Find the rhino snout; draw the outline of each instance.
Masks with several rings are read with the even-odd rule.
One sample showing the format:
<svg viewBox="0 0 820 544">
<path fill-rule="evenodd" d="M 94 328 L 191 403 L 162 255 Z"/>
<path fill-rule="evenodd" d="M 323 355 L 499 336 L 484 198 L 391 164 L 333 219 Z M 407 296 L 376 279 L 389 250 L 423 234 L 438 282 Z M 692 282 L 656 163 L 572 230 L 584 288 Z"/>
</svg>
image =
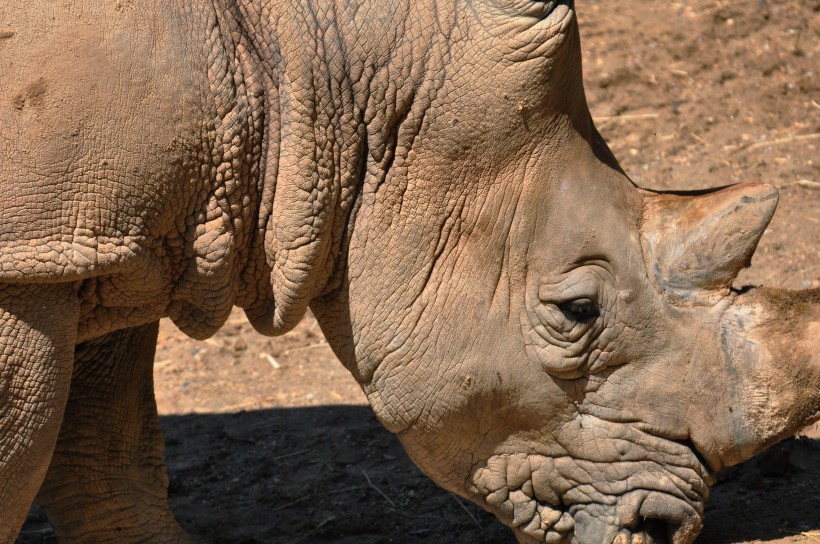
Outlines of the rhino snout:
<svg viewBox="0 0 820 544">
<path fill-rule="evenodd" d="M 466 486 L 469 496 L 515 530 L 520 542 L 529 544 L 534 542 L 625 543 L 690 543 L 701 529 L 704 506 L 715 479 L 689 446 L 642 431 L 629 424 L 612 422 L 590 415 L 584 415 L 564 425 L 555 443 L 518 444 L 517 449 L 529 452 L 496 454 L 474 466 Z"/>
</svg>

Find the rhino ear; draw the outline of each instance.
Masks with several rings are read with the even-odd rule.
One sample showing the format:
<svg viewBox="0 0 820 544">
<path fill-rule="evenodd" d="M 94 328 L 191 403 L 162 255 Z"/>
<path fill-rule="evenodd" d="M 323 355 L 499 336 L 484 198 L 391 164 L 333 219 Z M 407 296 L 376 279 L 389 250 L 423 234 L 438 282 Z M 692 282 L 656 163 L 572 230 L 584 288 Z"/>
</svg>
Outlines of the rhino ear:
<svg viewBox="0 0 820 544">
<path fill-rule="evenodd" d="M 749 266 L 758 242 L 773 216 L 778 200 L 778 190 L 769 184 L 740 184 L 706 192 L 694 193 L 646 193 L 644 200 L 644 213 L 641 232 L 646 261 L 651 274 L 665 291 L 689 299 L 699 290 L 719 291 L 728 289 L 742 268 Z"/>
</svg>

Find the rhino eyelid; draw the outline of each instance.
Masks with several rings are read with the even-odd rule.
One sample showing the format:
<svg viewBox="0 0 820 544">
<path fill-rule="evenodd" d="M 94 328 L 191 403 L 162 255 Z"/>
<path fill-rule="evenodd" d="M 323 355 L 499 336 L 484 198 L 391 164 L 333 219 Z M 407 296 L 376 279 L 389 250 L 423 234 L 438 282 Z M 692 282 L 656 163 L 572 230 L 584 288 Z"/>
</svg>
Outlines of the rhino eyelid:
<svg viewBox="0 0 820 544">
<path fill-rule="evenodd" d="M 553 286 L 543 285 L 538 289 L 538 298 L 542 303 L 549 304 L 553 304 L 557 306 L 580 299 L 589 299 L 597 302 L 599 296 L 596 282 L 590 282 L 594 288 L 584 289 L 575 288 L 567 290 L 566 289 L 560 290 L 554 288 Z"/>
<path fill-rule="evenodd" d="M 596 266 L 602 268 L 611 274 L 612 274 L 612 269 L 608 260 L 601 256 L 589 256 L 580 258 L 573 262 L 563 273 L 567 274 L 579 268 L 591 266 Z"/>
</svg>

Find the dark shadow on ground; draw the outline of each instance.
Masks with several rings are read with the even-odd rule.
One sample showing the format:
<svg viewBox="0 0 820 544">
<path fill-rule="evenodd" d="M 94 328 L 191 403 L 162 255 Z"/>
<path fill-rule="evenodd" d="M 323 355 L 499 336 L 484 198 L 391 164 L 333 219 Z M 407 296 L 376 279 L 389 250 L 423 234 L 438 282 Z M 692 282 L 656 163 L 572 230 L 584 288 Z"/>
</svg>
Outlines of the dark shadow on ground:
<svg viewBox="0 0 820 544">
<path fill-rule="evenodd" d="M 290 544 L 331 542 L 348 544 L 391 543 L 515 543 L 511 533 L 483 511 L 442 491 L 416 469 L 394 437 L 380 426 L 368 406 L 328 406 L 313 408 L 266 410 L 233 414 L 168 416 L 161 419 L 167 439 L 167 455 L 170 472 L 172 506 L 183 525 L 208 543 L 252 544 L 257 543 Z M 707 509 L 706 527 L 698 543 L 727 544 L 751 540 L 770 540 L 820 528 L 820 440 L 796 439 L 782 443 L 751 462 L 723 472 Z M 41 514 L 33 513 L 19 544 L 54 542 Z"/>
<path fill-rule="evenodd" d="M 260 543 L 291 544 L 329 542 L 351 544 L 428 542 L 511 543 L 516 542 L 507 529 L 479 509 L 440 490 L 413 465 L 394 436 L 383 429 L 368 406 L 329 406 L 316 408 L 280 409 L 225 415 L 164 417 L 162 422 L 168 441 L 167 455 L 171 476 L 172 505 L 182 524 L 208 542 L 245 544 Z"/>
<path fill-rule="evenodd" d="M 728 544 L 753 540 L 768 541 L 793 536 L 796 542 L 814 543 L 818 541 L 816 536 L 809 537 L 801 533 L 820 531 L 820 441 L 806 438 L 795 438 L 779 443 L 750 461 L 721 472 L 706 509 L 706 522 L 704 530 L 697 542 L 701 544 Z"/>
</svg>

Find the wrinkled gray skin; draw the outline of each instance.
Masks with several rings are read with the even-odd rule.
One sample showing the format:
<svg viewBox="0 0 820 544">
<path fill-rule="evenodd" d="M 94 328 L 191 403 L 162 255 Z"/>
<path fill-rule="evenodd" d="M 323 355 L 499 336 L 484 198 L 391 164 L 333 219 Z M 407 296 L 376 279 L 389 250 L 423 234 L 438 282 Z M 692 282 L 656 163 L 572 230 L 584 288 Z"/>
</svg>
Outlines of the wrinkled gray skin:
<svg viewBox="0 0 820 544">
<path fill-rule="evenodd" d="M 167 508 L 166 476 L 150 378 L 158 319 L 168 316 L 191 337 L 209 337 L 224 323 L 233 305 L 241 306 L 260 333 L 278 335 L 295 325 L 310 303 L 336 353 L 361 384 L 383 424 L 397 434 L 417 464 L 438 483 L 494 512 L 525 543 L 692 542 L 699 530 L 713 472 L 747 458 L 817 417 L 820 410 L 820 293 L 730 289 L 774 212 L 778 194 L 770 185 L 744 185 L 699 195 L 659 194 L 637 189 L 623 173 L 591 123 L 583 92 L 578 31 L 573 8 L 565 3 L 529 0 L 278 2 L 261 0 L 161 2 L 42 2 L 0 4 L 0 311 L 0 541 L 12 541 L 35 495 L 65 542 L 187 542 Z"/>
</svg>

